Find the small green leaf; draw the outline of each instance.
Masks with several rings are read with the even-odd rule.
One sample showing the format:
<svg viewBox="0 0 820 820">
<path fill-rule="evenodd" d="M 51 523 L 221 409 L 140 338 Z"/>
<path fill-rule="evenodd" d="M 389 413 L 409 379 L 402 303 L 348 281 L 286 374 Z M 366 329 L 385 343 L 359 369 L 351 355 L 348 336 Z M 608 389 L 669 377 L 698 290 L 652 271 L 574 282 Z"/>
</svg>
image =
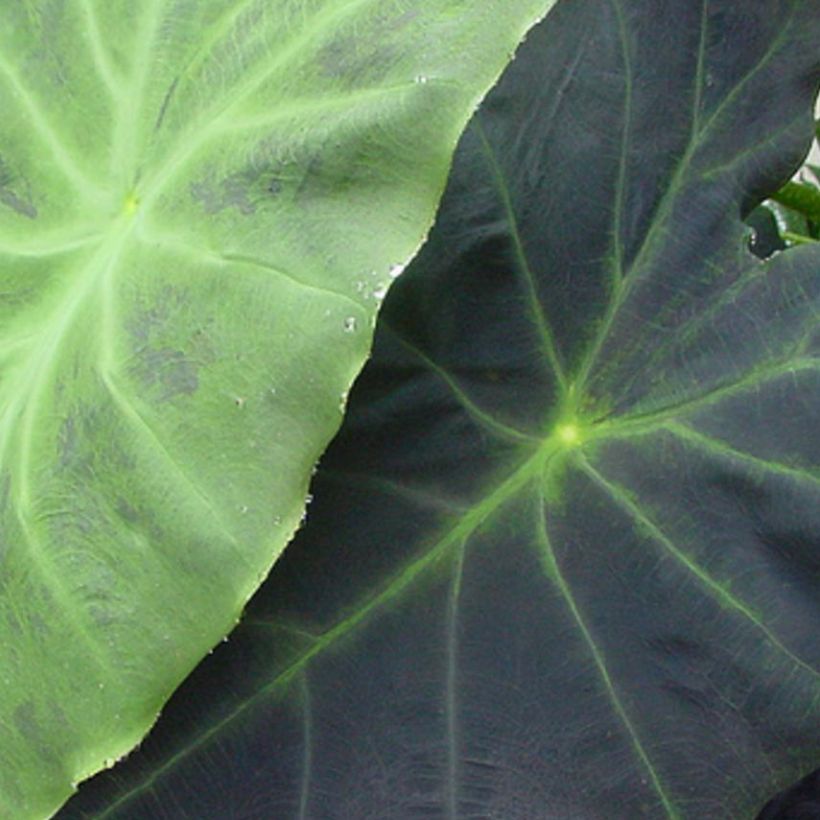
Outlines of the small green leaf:
<svg viewBox="0 0 820 820">
<path fill-rule="evenodd" d="M 807 219 L 816 223 L 820 223 L 820 190 L 815 186 L 805 183 L 790 181 L 770 198 L 776 202 L 802 215 Z"/>
</svg>

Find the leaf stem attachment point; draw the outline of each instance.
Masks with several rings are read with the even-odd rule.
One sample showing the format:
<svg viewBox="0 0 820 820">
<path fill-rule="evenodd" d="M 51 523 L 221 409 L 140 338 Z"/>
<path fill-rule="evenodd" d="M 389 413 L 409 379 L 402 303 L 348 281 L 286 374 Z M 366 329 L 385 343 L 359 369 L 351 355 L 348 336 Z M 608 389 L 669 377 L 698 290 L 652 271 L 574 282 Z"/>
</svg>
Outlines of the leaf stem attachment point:
<svg viewBox="0 0 820 820">
<path fill-rule="evenodd" d="M 135 191 L 131 191 L 125 197 L 123 205 L 123 210 L 126 216 L 133 216 L 139 208 L 140 204 L 140 200 L 139 197 Z"/>
<path fill-rule="evenodd" d="M 556 433 L 558 440 L 565 446 L 576 446 L 580 444 L 582 440 L 581 430 L 578 424 L 574 422 L 566 422 L 557 426 Z"/>
</svg>

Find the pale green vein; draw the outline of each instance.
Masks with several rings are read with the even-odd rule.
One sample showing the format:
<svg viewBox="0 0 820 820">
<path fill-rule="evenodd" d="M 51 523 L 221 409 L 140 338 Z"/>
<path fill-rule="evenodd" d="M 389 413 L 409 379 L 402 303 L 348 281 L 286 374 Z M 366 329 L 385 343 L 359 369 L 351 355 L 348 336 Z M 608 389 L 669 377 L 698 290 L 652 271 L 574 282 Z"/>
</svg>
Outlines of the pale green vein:
<svg viewBox="0 0 820 820">
<path fill-rule="evenodd" d="M 65 254 L 88 246 L 95 242 L 99 242 L 102 236 L 99 232 L 94 231 L 86 234 L 76 234 L 68 232 L 55 232 L 53 236 L 43 235 L 41 240 L 30 244 L 18 244 L 10 242 L 4 238 L 0 238 L 0 254 L 10 256 L 36 259 Z"/>
<path fill-rule="evenodd" d="M 693 111 L 689 140 L 664 192 L 638 251 L 624 277 L 624 286 L 616 292 L 610 302 L 579 368 L 577 380 L 578 389 L 582 390 L 586 384 L 598 359 L 618 313 L 637 282 L 641 281 L 647 270 L 652 273 L 647 263 L 675 205 L 684 177 L 690 170 L 692 159 L 714 126 L 723 110 L 733 101 L 743 88 L 770 60 L 782 43 L 793 18 L 795 7 L 794 3 L 779 34 L 759 61 L 739 81 L 705 123 L 701 124 L 700 114 Z M 702 10 L 700 39 L 693 90 L 693 107 L 700 111 L 705 80 L 705 46 L 708 32 L 707 23 L 707 9 L 705 0 Z"/>
<path fill-rule="evenodd" d="M 596 47 L 595 32 L 589 32 L 587 36 L 579 38 L 579 43 L 571 62 L 565 66 L 561 80 L 555 90 L 550 89 L 546 99 L 539 99 L 537 104 L 532 105 L 528 118 L 524 120 L 516 135 L 510 155 L 515 156 L 522 147 L 528 144 L 529 130 L 533 122 L 537 122 L 541 127 L 539 134 L 540 143 L 545 145 L 552 139 L 554 130 L 563 117 L 562 110 L 571 97 L 568 93 L 577 76 L 577 71 L 582 64 L 588 50 Z M 482 116 L 480 107 L 476 117 Z"/>
<path fill-rule="evenodd" d="M 146 186 L 145 201 L 150 202 L 156 198 L 169 180 L 191 159 L 209 137 L 209 132 L 220 120 L 231 119 L 232 113 L 255 90 L 278 71 L 293 64 L 312 41 L 319 40 L 334 30 L 334 26 L 341 23 L 363 7 L 372 4 L 376 0 L 351 0 L 344 4 L 323 6 L 301 30 L 287 42 L 277 47 L 276 51 L 268 50 L 259 68 L 242 73 L 242 80 L 208 106 L 197 116 L 193 117 L 178 139 L 178 148 L 154 173 Z"/>
<path fill-rule="evenodd" d="M 98 339 L 98 360 L 100 368 L 107 372 L 113 371 L 115 364 L 115 360 L 117 329 L 117 312 L 115 292 L 115 275 L 121 259 L 122 248 L 119 253 L 111 259 L 99 278 L 99 283 L 96 294 L 99 301 L 100 317 Z"/>
<path fill-rule="evenodd" d="M 811 485 L 816 489 L 820 489 L 820 475 L 784 463 L 758 457 L 730 446 L 727 442 L 704 434 L 688 426 L 673 422 L 668 422 L 660 428 L 668 431 L 688 444 L 716 456 L 740 461 L 760 470 L 800 482 L 805 482 Z"/>
<path fill-rule="evenodd" d="M 331 96 L 305 97 L 284 101 L 271 110 L 255 116 L 237 117 L 212 126 L 205 137 L 211 139 L 238 131 L 251 131 L 257 129 L 266 129 L 280 122 L 310 117 L 310 115 L 325 116 L 329 113 L 337 111 L 343 112 L 348 120 L 361 113 L 355 109 L 363 103 L 376 102 L 411 93 L 427 92 L 431 87 L 460 88 L 459 84 L 451 81 L 437 80 L 431 78 L 422 85 L 413 80 L 388 86 L 371 87 L 349 90 L 344 93 Z M 377 111 L 376 115 L 381 115 L 382 111 Z"/>
<path fill-rule="evenodd" d="M 709 0 L 702 0 L 696 69 L 692 92 L 692 120 L 691 133 L 696 134 L 700 129 L 701 110 L 703 103 L 703 95 L 705 83 L 705 70 L 706 46 L 708 35 L 708 16 Z"/>
<path fill-rule="evenodd" d="M 779 137 L 794 131 L 799 128 L 802 133 L 805 123 L 805 114 L 801 113 L 779 129 L 766 131 L 765 137 L 740 152 L 733 153 L 731 159 L 723 163 L 706 168 L 700 173 L 701 179 L 709 181 L 732 169 L 766 145 L 776 146 Z"/>
<path fill-rule="evenodd" d="M 531 268 L 518 227 L 518 221 L 512 201 L 508 184 L 495 152 L 481 124 L 480 119 L 476 118 L 475 127 L 483 150 L 487 158 L 497 191 L 501 200 L 519 268 L 524 280 L 530 311 L 535 322 L 543 353 L 562 392 L 566 393 L 568 385 L 555 340 L 540 301 L 536 285 L 536 278 Z"/>
<path fill-rule="evenodd" d="M 604 489 L 617 505 L 632 518 L 640 530 L 649 534 L 652 540 L 664 548 L 678 563 L 701 583 L 702 587 L 709 591 L 721 606 L 735 612 L 743 617 L 767 639 L 769 643 L 792 662 L 797 667 L 810 675 L 816 681 L 820 681 L 820 672 L 794 654 L 780 640 L 752 609 L 739 599 L 726 587 L 714 578 L 702 567 L 675 544 L 643 511 L 639 506 L 619 484 L 607 480 L 584 459 L 579 457 L 579 464 L 586 474 L 599 486 Z"/>
<path fill-rule="evenodd" d="M 627 28 L 622 7 L 618 0 L 610 0 L 616 16 L 624 68 L 624 81 L 623 124 L 615 201 L 613 211 L 612 244 L 612 273 L 613 301 L 617 301 L 617 291 L 623 286 L 624 270 L 623 214 L 625 205 L 627 178 L 627 169 L 631 140 L 633 101 L 634 72 Z"/>
<path fill-rule="evenodd" d="M 313 757 L 313 721 L 311 697 L 310 693 L 308 671 L 304 670 L 301 676 L 301 688 L 303 716 L 303 755 L 298 820 L 307 820 L 310 795 L 310 787 L 312 775 Z"/>
<path fill-rule="evenodd" d="M 701 25 L 692 94 L 692 121 L 686 148 L 671 177 L 669 184 L 665 189 L 639 249 L 632 262 L 628 271 L 622 273 L 619 287 L 613 292 L 601 321 L 578 369 L 577 383 L 579 391 L 583 389 L 599 356 L 619 310 L 625 302 L 638 276 L 635 272 L 639 270 L 655 241 L 671 209 L 679 188 L 696 148 L 702 91 L 705 80 L 704 66 L 707 28 L 706 0 L 704 0 L 701 11 Z"/>
<path fill-rule="evenodd" d="M 743 75 L 715 109 L 700 130 L 700 135 L 704 135 L 710 131 L 723 113 L 735 100 L 743 90 L 769 62 L 783 44 L 794 20 L 795 15 L 799 2 L 792 2 L 790 10 L 784 19 L 778 35 L 772 41 L 770 45 L 758 61 Z"/>
<path fill-rule="evenodd" d="M 138 45 L 131 66 L 131 74 L 128 92 L 118 94 L 121 103 L 113 136 L 109 173 L 113 177 L 118 178 L 124 186 L 133 185 L 139 172 L 139 158 L 138 153 L 141 130 L 140 125 L 142 117 L 146 116 L 147 94 L 152 73 L 162 68 L 154 52 L 163 14 L 164 0 L 154 0 L 140 15 L 141 24 L 134 40 Z"/>
<path fill-rule="evenodd" d="M 324 296 L 331 296 L 342 300 L 359 309 L 364 308 L 361 304 L 351 297 L 341 291 L 331 288 L 324 284 L 320 285 L 314 282 L 310 282 L 297 276 L 293 272 L 285 270 L 282 266 L 248 255 L 229 252 L 223 252 L 218 255 L 225 263 L 230 263 L 252 267 L 275 275 L 282 279 L 286 279 L 292 284 L 304 290 L 308 290 Z"/>
<path fill-rule="evenodd" d="M 276 264 L 252 256 L 239 253 L 214 251 L 202 246 L 196 245 L 170 235 L 162 235 L 152 230 L 150 234 L 140 235 L 140 241 L 147 246 L 159 248 L 196 261 L 204 261 L 220 267 L 231 264 L 247 267 L 273 275 L 284 282 L 299 289 L 311 291 L 323 296 L 331 296 L 344 301 L 360 311 L 365 307 L 350 295 L 324 285 L 320 285 L 306 280 Z"/>
<path fill-rule="evenodd" d="M 379 325 L 382 330 L 386 330 L 407 350 L 420 360 L 445 383 L 464 410 L 487 431 L 509 440 L 530 443 L 540 442 L 541 439 L 518 430 L 497 420 L 477 405 L 464 391 L 455 380 L 447 371 L 410 342 L 406 338 L 387 323 L 386 319 L 382 318 Z"/>
<path fill-rule="evenodd" d="M 751 467 L 769 473 L 812 485 L 820 489 L 820 476 L 807 469 L 801 469 L 785 463 L 759 457 L 733 447 L 725 441 L 705 434 L 687 425 L 674 421 L 666 421 L 644 428 L 627 428 L 619 431 L 616 427 L 611 428 L 602 439 L 637 438 L 668 432 L 695 448 L 715 456 L 746 463 Z"/>
<path fill-rule="evenodd" d="M 593 659 L 607 696 L 614 711 L 628 734 L 632 747 L 648 775 L 653 787 L 668 817 L 677 820 L 680 816 L 664 789 L 659 775 L 652 763 L 644 747 L 639 734 L 619 697 L 617 690 L 608 669 L 606 660 L 584 619 L 570 588 L 563 575 L 552 547 L 548 532 L 545 509 L 547 504 L 546 499 L 541 495 L 537 498 L 538 516 L 538 525 L 536 531 L 537 543 L 540 549 L 545 573 L 554 583 L 560 592 L 574 620 Z"/>
<path fill-rule="evenodd" d="M 629 380 L 623 380 L 619 385 L 619 395 L 627 395 L 637 379 L 649 372 L 654 372 L 664 356 L 674 349 L 685 349 L 703 327 L 712 321 L 719 312 L 733 302 L 744 289 L 769 275 L 766 270 L 762 268 L 752 269 L 745 275 L 741 275 L 733 281 L 718 295 L 711 298 L 707 308 L 695 313 L 689 321 L 676 328 L 666 327 L 666 338 L 662 343 L 656 344 L 651 355 Z M 724 273 L 719 268 L 717 273 Z"/>
<path fill-rule="evenodd" d="M 218 17 L 203 31 L 198 34 L 196 48 L 178 74 L 177 83 L 186 76 L 191 77 L 210 57 L 210 53 L 227 35 L 231 34 L 239 20 L 248 10 L 258 3 L 258 0 L 245 0 L 241 2 L 228 4 L 227 11 Z"/>
<path fill-rule="evenodd" d="M 457 671 L 458 649 L 458 616 L 464 565 L 466 544 L 462 541 L 459 546 L 447 609 L 446 636 L 447 667 L 446 672 L 445 697 L 447 726 L 447 747 L 446 814 L 447 820 L 457 820 L 458 816 L 460 766 L 458 716 L 458 686 Z"/>
<path fill-rule="evenodd" d="M 29 347 L 37 339 L 37 334 L 32 332 L 21 334 L 18 328 L 14 335 L 4 337 L 0 334 L 0 361 L 8 361 L 18 356 L 20 351 Z M 7 399 L 4 403 L 1 399 L 0 402 L 0 408 L 9 407 L 12 402 Z M 4 299 L 5 294 L 0 291 L 0 301 Z M 0 389 L 0 396 L 7 391 Z M 2 427 L 4 421 L 0 421 L 0 427 Z M 3 410 L 0 410 L 0 419 L 2 415 Z"/>
<path fill-rule="evenodd" d="M 84 20 L 84 33 L 91 51 L 92 61 L 97 74 L 113 100 L 120 99 L 122 92 L 122 84 L 121 79 L 113 67 L 101 34 L 93 0 L 82 0 L 81 7 Z"/>
<path fill-rule="evenodd" d="M 30 133 L 38 138 L 49 151 L 56 167 L 74 187 L 78 193 L 85 195 L 90 199 L 98 198 L 100 190 L 79 166 L 51 123 L 32 93 L 22 82 L 15 71 L 0 51 L 0 77 L 5 76 L 11 89 L 11 97 L 20 103 L 32 127 Z"/>
<path fill-rule="evenodd" d="M 61 300 L 47 320 L 40 323 L 39 344 L 32 344 L 28 356 L 18 369 L 15 381 L 0 392 L 0 415 L 0 461 L 4 457 L 13 426 L 22 413 L 23 427 L 19 437 L 21 441 L 20 470 L 27 471 L 30 454 L 32 415 L 35 408 L 41 406 L 41 397 L 49 375 L 53 371 L 64 339 L 75 323 L 79 310 L 93 293 L 101 275 L 117 262 L 125 242 L 125 233 L 115 231 L 78 272 L 77 276 L 67 290 L 65 299 Z"/>
<path fill-rule="evenodd" d="M 629 414 L 601 422 L 594 428 L 593 435 L 604 437 L 611 433 L 617 435 L 626 430 L 650 430 L 667 422 L 716 404 L 772 380 L 789 375 L 794 377 L 800 373 L 819 370 L 817 359 L 803 357 L 780 362 L 773 366 L 754 370 L 744 377 L 728 384 L 720 385 L 700 395 L 682 400 L 658 410 Z"/>
<path fill-rule="evenodd" d="M 444 498 L 441 493 L 425 492 L 413 487 L 370 474 L 358 473 L 329 469 L 323 466 L 321 472 L 322 478 L 348 487 L 357 486 L 390 496 L 402 498 L 420 506 L 427 507 L 452 516 L 462 515 L 466 512 L 466 508 Z"/>
<path fill-rule="evenodd" d="M 363 602 L 346 618 L 324 633 L 302 654 L 263 686 L 252 696 L 237 705 L 162 764 L 154 768 L 146 780 L 110 803 L 98 818 L 110 817 L 136 796 L 153 788 L 155 783 L 196 750 L 209 742 L 228 725 L 275 692 L 287 685 L 316 657 L 348 637 L 376 611 L 393 601 L 414 584 L 429 570 L 444 560 L 505 504 L 519 493 L 524 486 L 542 472 L 544 461 L 554 449 L 554 442 L 545 444 L 541 451 L 527 460 L 492 491 L 474 506 L 416 559 L 388 581 L 381 591 Z"/>
<path fill-rule="evenodd" d="M 15 515 L 28 548 L 28 556 L 55 602 L 59 605 L 60 616 L 73 627 L 74 633 L 78 635 L 91 651 L 93 659 L 102 670 L 110 673 L 113 669 L 110 660 L 99 639 L 77 615 L 77 601 L 66 589 L 59 574 L 54 571 L 54 565 L 40 543 L 29 523 L 29 518 L 33 518 L 33 509 L 30 492 L 31 478 L 30 460 L 32 431 L 36 410 L 43 405 L 30 400 L 24 411 L 23 428 L 17 443 L 18 447 L 17 476 L 13 487 Z M 34 397 L 35 401 L 39 392 L 35 388 Z"/>
<path fill-rule="evenodd" d="M 319 637 L 311 647 L 245 701 L 241 702 L 162 764 L 155 767 L 145 781 L 110 803 L 97 818 L 105 818 L 111 816 L 136 796 L 152 789 L 157 781 L 167 774 L 193 752 L 208 743 L 228 725 L 243 715 L 259 702 L 264 700 L 292 682 L 314 658 L 337 644 L 355 630 L 367 617 L 400 594 L 421 576 L 423 572 L 440 560 L 458 538 L 453 536 L 441 541 L 421 558 L 408 567 L 385 588 L 383 592 L 372 599 L 363 603 L 353 614 Z"/>
<path fill-rule="evenodd" d="M 253 617 L 242 617 L 241 621 L 243 625 L 283 633 L 290 636 L 295 636 L 310 644 L 319 639 L 319 635 L 301 626 L 281 621 L 271 620 L 255 616 Z"/>
<path fill-rule="evenodd" d="M 28 497 L 24 494 L 16 493 L 13 506 L 23 537 L 28 548 L 27 558 L 35 569 L 57 608 L 61 622 L 72 627 L 71 631 L 88 647 L 90 653 L 89 657 L 101 671 L 116 678 L 115 671 L 110 658 L 99 636 L 93 632 L 79 615 L 81 608 L 76 597 L 67 590 L 59 574 L 55 569 L 53 561 L 49 558 L 26 519 L 31 512 Z"/>
<path fill-rule="evenodd" d="M 101 379 L 114 404 L 124 419 L 130 423 L 132 427 L 151 447 L 168 467 L 178 486 L 186 489 L 187 493 L 205 513 L 230 546 L 237 557 L 241 562 L 254 571 L 258 569 L 248 557 L 213 502 L 182 468 L 145 417 L 137 408 L 135 402 L 127 399 L 117 385 L 111 373 L 101 373 Z"/>
<path fill-rule="evenodd" d="M 309 43 L 318 41 L 340 28 L 341 24 L 359 10 L 376 2 L 376 0 L 350 0 L 343 4 L 325 4 L 311 17 L 306 18 L 302 31 L 290 40 L 277 48 L 275 58 L 261 64 L 257 70 L 243 73 L 241 84 L 231 89 L 228 105 L 216 116 L 221 116 L 242 101 L 281 68 L 287 66 L 291 60 L 304 54 Z M 208 120 L 216 118 L 209 115 Z"/>
</svg>

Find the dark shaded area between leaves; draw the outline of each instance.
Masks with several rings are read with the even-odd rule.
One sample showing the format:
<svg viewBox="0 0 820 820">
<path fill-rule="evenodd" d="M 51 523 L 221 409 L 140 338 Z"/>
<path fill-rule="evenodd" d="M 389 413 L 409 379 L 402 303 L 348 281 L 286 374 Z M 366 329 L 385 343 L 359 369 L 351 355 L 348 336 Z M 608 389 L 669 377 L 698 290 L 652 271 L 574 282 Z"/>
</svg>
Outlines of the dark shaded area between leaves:
<svg viewBox="0 0 820 820">
<path fill-rule="evenodd" d="M 762 812 L 758 815 L 757 820 L 818 820 L 820 816 L 820 768 L 808 775 L 793 786 L 780 793 L 767 803 Z"/>
</svg>

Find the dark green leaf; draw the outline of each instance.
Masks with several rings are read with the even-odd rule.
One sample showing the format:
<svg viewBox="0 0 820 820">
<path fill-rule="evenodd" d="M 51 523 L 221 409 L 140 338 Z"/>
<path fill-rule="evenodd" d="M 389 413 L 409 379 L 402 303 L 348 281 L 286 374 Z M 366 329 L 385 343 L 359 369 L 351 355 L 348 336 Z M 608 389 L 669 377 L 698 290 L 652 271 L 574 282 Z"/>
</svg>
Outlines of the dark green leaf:
<svg viewBox="0 0 820 820">
<path fill-rule="evenodd" d="M 562 4 L 529 41 L 463 141 L 434 236 L 389 300 L 373 358 L 354 393 L 349 417 L 317 476 L 309 524 L 284 557 L 232 641 L 194 675 L 143 752 L 81 794 L 64 816 L 78 818 L 499 818 L 692 818 L 751 818 L 773 793 L 820 763 L 820 474 L 818 328 L 820 251 L 807 247 L 778 254 L 765 266 L 749 253 L 741 216 L 790 177 L 806 151 L 820 63 L 820 21 L 815 0 L 576 0 Z"/>
</svg>

